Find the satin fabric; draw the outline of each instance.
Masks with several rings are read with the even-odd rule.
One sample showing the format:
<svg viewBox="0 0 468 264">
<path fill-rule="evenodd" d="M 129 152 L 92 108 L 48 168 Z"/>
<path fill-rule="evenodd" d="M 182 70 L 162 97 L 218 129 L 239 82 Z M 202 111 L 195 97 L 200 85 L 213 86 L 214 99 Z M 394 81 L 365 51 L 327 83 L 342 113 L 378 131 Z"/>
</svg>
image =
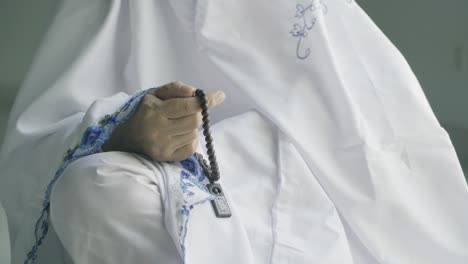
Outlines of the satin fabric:
<svg viewBox="0 0 468 264">
<path fill-rule="evenodd" d="M 306 1 L 184 1 L 68 1 L 63 2 L 16 100 L 10 119 L 0 161 L 2 169 L 0 197 L 9 217 L 13 264 L 22 262 L 33 241 L 34 224 L 41 209 L 40 201 L 66 150 L 78 142 L 82 133 L 106 114 L 114 111 L 138 90 L 178 80 L 203 88 L 221 88 L 227 92 L 227 102 L 213 113 L 216 121 L 254 109 L 277 131 L 274 153 L 277 175 L 275 196 L 266 202 L 271 205 L 270 215 L 273 222 L 271 244 L 263 245 L 266 263 L 307 263 L 333 252 L 341 252 L 333 263 L 465 263 L 468 245 L 468 190 L 450 138 L 437 121 L 411 69 L 398 51 L 355 2 L 350 0 Z M 52 228 L 41 250 L 40 263 L 61 263 L 63 259 L 61 245 Z M 232 155 L 234 161 L 249 157 L 245 153 L 260 152 L 265 146 L 256 143 L 239 153 L 230 153 L 231 142 L 218 147 L 225 157 Z M 262 166 L 262 158 L 257 164 L 240 162 L 234 167 L 223 165 L 232 174 L 247 174 Z M 247 194 L 232 200 L 237 210 L 242 211 Z M 191 261 L 204 261 L 193 250 Z M 337 241 L 324 246 L 311 241 Z M 327 219 L 331 219 L 333 232 L 327 229 Z M 233 183 L 229 189 L 236 192 L 237 185 Z M 233 142 L 244 137 L 241 131 Z M 223 163 L 232 161 L 219 155 Z M 192 236 L 194 242 L 201 235 Z"/>
</svg>

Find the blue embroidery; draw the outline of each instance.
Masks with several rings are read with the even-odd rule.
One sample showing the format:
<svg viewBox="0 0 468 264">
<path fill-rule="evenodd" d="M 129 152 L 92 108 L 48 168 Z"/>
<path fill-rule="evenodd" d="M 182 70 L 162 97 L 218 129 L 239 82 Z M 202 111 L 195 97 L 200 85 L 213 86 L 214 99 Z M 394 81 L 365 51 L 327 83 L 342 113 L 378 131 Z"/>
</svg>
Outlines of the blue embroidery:
<svg viewBox="0 0 468 264">
<path fill-rule="evenodd" d="M 100 151 L 102 146 L 109 138 L 114 128 L 119 124 L 124 122 L 129 119 L 136 109 L 138 104 L 141 100 L 151 89 L 147 89 L 138 93 L 129 100 L 116 112 L 114 114 L 105 116 L 99 123 L 86 129 L 79 144 L 68 150 L 64 156 L 61 166 L 59 167 L 50 183 L 48 184 L 42 204 L 43 208 L 41 214 L 36 223 L 34 232 L 35 238 L 35 243 L 28 253 L 24 264 L 34 264 L 37 257 L 38 250 L 46 236 L 48 232 L 49 222 L 50 196 L 54 185 L 63 172 L 68 166 L 70 164 L 77 159 Z"/>
<path fill-rule="evenodd" d="M 80 145 L 80 147 L 88 148 L 96 144 L 96 140 L 104 133 L 104 127 L 100 126 L 92 126 L 88 128 L 87 128 L 83 135 Z"/>
<path fill-rule="evenodd" d="M 181 161 L 180 163 L 184 169 L 188 170 L 192 175 L 196 175 L 197 173 L 197 169 L 196 165 L 195 165 L 197 161 L 191 160 L 193 159 L 188 158 L 188 159 Z"/>
<path fill-rule="evenodd" d="M 181 216 L 185 218 L 180 222 L 181 224 L 178 229 L 180 245 L 182 252 L 183 263 L 185 263 L 185 241 L 187 233 L 187 227 L 189 220 L 191 210 L 195 208 L 196 205 L 202 204 L 208 201 L 215 199 L 215 195 L 211 194 L 206 186 L 208 182 L 198 161 L 195 154 L 187 159 L 179 162 L 183 169 L 180 174 L 180 189 L 182 193 L 180 209 Z"/>
<path fill-rule="evenodd" d="M 296 12 L 294 16 L 298 21 L 298 23 L 293 24 L 293 27 L 289 33 L 295 38 L 297 38 L 296 53 L 297 58 L 304 60 L 310 55 L 311 51 L 308 47 L 304 49 L 303 44 L 303 39 L 307 38 L 309 32 L 314 28 L 317 22 L 320 12 L 324 15 L 328 13 L 328 6 L 321 0 L 312 0 L 312 2 L 305 6 L 302 4 L 296 4 Z M 354 0 L 344 0 L 349 4 L 354 2 Z"/>
<path fill-rule="evenodd" d="M 322 12 L 323 14 L 327 14 L 329 8 L 320 0 L 314 0 L 309 5 L 305 6 L 301 4 L 296 4 L 296 12 L 294 17 L 298 19 L 300 23 L 295 23 L 292 30 L 290 32 L 293 37 L 298 38 L 296 49 L 296 56 L 300 59 L 306 59 L 310 54 L 310 48 L 306 48 L 303 52 L 302 41 L 308 36 L 308 32 L 313 29 L 317 22 L 318 16 L 318 12 Z"/>
<path fill-rule="evenodd" d="M 187 179 L 191 176 L 190 175 L 188 172 L 184 171 L 182 171 L 181 174 L 181 179 Z"/>
</svg>

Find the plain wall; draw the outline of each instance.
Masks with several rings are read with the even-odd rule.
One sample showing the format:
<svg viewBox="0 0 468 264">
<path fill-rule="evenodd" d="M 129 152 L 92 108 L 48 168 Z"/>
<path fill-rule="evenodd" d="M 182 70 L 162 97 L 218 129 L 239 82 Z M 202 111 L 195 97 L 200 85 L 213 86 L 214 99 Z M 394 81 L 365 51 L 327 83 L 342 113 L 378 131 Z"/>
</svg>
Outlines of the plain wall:
<svg viewBox="0 0 468 264">
<path fill-rule="evenodd" d="M 57 5 L 58 0 L 42 0 L 38 1 L 16 0 L 0 0 L 0 141 L 2 141 L 3 135 L 11 105 L 24 77 L 25 76 L 32 61 L 35 53 L 52 19 L 52 15 Z"/>
<path fill-rule="evenodd" d="M 463 167 L 468 171 L 468 38 L 468 0 L 446 0 L 442 1 L 430 0 L 394 0 L 390 1 L 378 0 L 360 0 L 359 2 L 376 23 L 400 50 L 408 61 L 419 80 L 432 107 L 441 124 L 449 133 Z"/>
</svg>

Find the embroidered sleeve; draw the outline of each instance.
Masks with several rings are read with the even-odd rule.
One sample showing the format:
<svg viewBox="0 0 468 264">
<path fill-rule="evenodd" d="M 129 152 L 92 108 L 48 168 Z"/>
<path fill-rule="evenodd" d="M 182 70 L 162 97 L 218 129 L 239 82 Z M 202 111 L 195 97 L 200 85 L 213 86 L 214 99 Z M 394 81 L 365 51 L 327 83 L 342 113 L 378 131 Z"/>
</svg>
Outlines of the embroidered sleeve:
<svg viewBox="0 0 468 264">
<path fill-rule="evenodd" d="M 35 241 L 33 246 L 27 255 L 25 262 L 25 264 L 34 263 L 37 257 L 38 249 L 42 243 L 48 232 L 49 222 L 50 196 L 54 185 L 68 165 L 79 158 L 102 151 L 102 146 L 110 137 L 115 127 L 129 119 L 135 111 L 141 100 L 151 89 L 144 90 L 131 97 L 120 109 L 113 113 L 105 116 L 99 121 L 97 123 L 86 128 L 79 141 L 75 146 L 67 150 L 59 167 L 54 176 L 48 185 L 42 202 L 42 211 L 40 216 L 36 223 L 34 231 Z"/>
<path fill-rule="evenodd" d="M 34 234 L 35 239 L 34 244 L 28 253 L 24 264 L 35 264 L 39 248 L 48 233 L 49 223 L 50 198 L 53 187 L 64 171 L 72 162 L 82 157 L 96 153 L 102 152 L 102 146 L 110 137 L 115 127 L 129 119 L 135 111 L 141 100 L 151 90 L 146 90 L 140 92 L 128 100 L 120 109 L 113 113 L 105 116 L 99 121 L 85 129 L 77 143 L 66 151 L 59 167 L 54 176 L 48 185 L 42 203 L 42 212 L 35 225 Z M 179 243 L 181 256 L 185 264 L 186 239 L 190 215 L 190 213 L 196 206 L 211 200 L 215 199 L 215 195 L 211 194 L 207 188 L 208 180 L 205 176 L 203 170 L 194 155 L 185 160 L 174 163 L 168 163 L 163 165 L 166 171 L 166 183 L 169 187 L 170 193 L 167 206 L 165 210 L 167 215 L 175 225 L 175 229 L 170 231 Z"/>
</svg>

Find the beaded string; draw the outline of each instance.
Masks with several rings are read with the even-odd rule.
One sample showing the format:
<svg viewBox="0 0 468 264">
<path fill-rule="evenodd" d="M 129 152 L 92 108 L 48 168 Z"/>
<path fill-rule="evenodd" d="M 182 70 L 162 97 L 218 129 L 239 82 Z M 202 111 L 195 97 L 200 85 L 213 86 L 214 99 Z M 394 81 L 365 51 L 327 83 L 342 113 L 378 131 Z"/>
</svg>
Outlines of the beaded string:
<svg viewBox="0 0 468 264">
<path fill-rule="evenodd" d="M 213 139 L 211 135 L 210 127 L 210 123 L 207 102 L 206 96 L 203 90 L 197 89 L 194 94 L 199 100 L 201 109 L 202 119 L 203 124 L 202 126 L 203 130 L 203 134 L 205 138 L 207 153 L 209 162 L 210 163 L 208 167 L 207 161 L 203 158 L 201 154 L 197 153 L 197 157 L 201 162 L 201 164 L 210 183 L 214 183 L 220 179 L 220 175 L 219 168 L 217 161 L 213 144 Z"/>
</svg>

